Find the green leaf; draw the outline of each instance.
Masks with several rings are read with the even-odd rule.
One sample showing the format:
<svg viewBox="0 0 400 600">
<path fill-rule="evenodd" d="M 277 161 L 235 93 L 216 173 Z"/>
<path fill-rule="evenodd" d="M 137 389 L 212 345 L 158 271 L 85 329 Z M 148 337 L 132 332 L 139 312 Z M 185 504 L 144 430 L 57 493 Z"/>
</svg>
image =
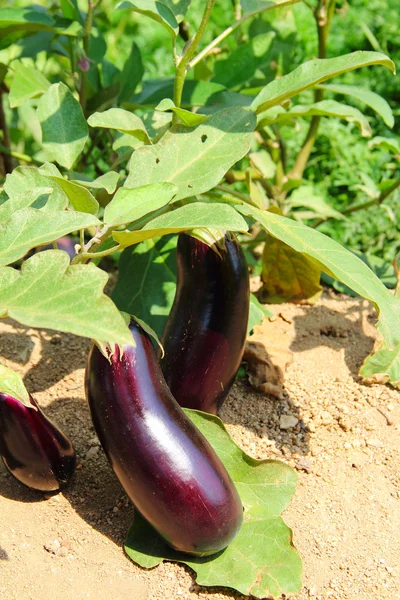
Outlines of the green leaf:
<svg viewBox="0 0 400 600">
<path fill-rule="evenodd" d="M 250 108 L 258 113 L 262 112 L 271 107 L 278 105 L 303 91 L 323 82 L 330 78 L 361 67 L 373 65 L 383 65 L 395 72 L 395 65 L 386 55 L 375 52 L 358 51 L 338 57 L 326 59 L 314 59 L 303 64 L 290 73 L 279 78 L 270 83 L 257 95 Z"/>
<path fill-rule="evenodd" d="M 43 74 L 32 66 L 28 66 L 20 62 L 16 65 L 14 65 L 15 73 L 10 88 L 9 98 L 10 106 L 13 108 L 20 106 L 25 103 L 28 99 L 40 96 L 49 88 L 51 84 Z"/>
<path fill-rule="evenodd" d="M 59 250 L 48 250 L 39 253 L 24 262 L 20 271 L 9 267 L 0 267 L 0 315 L 12 318 L 25 325 L 32 327 L 48 328 L 117 344 L 130 344 L 132 339 L 131 334 L 114 303 L 102 291 L 108 280 L 108 274 L 92 264 L 80 265 L 70 265 L 67 253 Z"/>
<path fill-rule="evenodd" d="M 264 177 L 271 180 L 275 175 L 276 169 L 276 165 L 271 156 L 266 150 L 259 150 L 258 152 L 249 154 L 249 158 L 252 164 L 260 173 Z"/>
<path fill-rule="evenodd" d="M 139 48 L 134 42 L 131 47 L 130 53 L 123 67 L 122 71 L 118 77 L 120 84 L 119 101 L 122 102 L 130 100 L 142 78 L 144 73 L 144 69 Z"/>
<path fill-rule="evenodd" d="M 359 126 L 362 136 L 367 137 L 371 136 L 372 132 L 367 118 L 356 108 L 331 100 L 324 100 L 311 105 L 296 105 L 286 112 L 280 112 L 272 122 L 284 123 L 292 119 L 312 116 L 316 115 L 321 116 L 341 118 L 350 123 L 354 123 Z"/>
<path fill-rule="evenodd" d="M 4 49 L 21 38 L 27 35 L 31 35 L 38 31 L 55 31 L 54 21 L 46 12 L 38 11 L 32 8 L 0 8 L 0 50 Z"/>
<path fill-rule="evenodd" d="M 352 86 L 341 84 L 326 84 L 318 86 L 318 88 L 337 94 L 343 94 L 354 98 L 365 104 L 374 110 L 378 114 L 380 115 L 388 127 L 392 128 L 394 124 L 394 118 L 391 107 L 385 99 L 381 96 L 372 91 L 354 86 Z"/>
<path fill-rule="evenodd" d="M 6 180 L 4 185 L 4 189 L 10 198 L 13 210 L 18 210 L 32 205 L 41 196 L 50 190 L 46 203 L 47 208 L 55 210 L 62 210 L 66 208 L 68 204 L 68 198 L 60 187 L 48 177 L 40 172 L 36 167 L 22 167 L 20 166 L 14 169 L 12 173 L 7 175 Z M 9 211 L 11 205 L 5 210 Z M 37 209 L 41 206 L 35 206 Z"/>
<path fill-rule="evenodd" d="M 76 0 L 60 0 L 60 4 L 63 14 L 67 19 L 80 21 L 81 19 L 79 8 Z"/>
<path fill-rule="evenodd" d="M 22 377 L 14 371 L 6 367 L 0 363 L 0 392 L 9 395 L 18 400 L 27 407 L 32 408 L 32 404 L 30 403 L 29 394 L 24 384 Z"/>
<path fill-rule="evenodd" d="M 98 211 L 99 205 L 97 201 L 87 188 L 65 179 L 61 177 L 49 176 L 48 179 L 58 185 L 66 195 L 74 210 L 96 215 Z"/>
<path fill-rule="evenodd" d="M 237 88 L 251 79 L 255 74 L 258 68 L 269 63 L 270 59 L 268 52 L 276 34 L 274 31 L 258 35 L 250 39 L 248 43 L 240 46 L 231 53 L 228 58 L 224 60 L 216 61 L 214 65 L 215 76 L 213 77 L 213 81 L 221 84 L 228 88 Z"/>
<path fill-rule="evenodd" d="M 167 205 L 177 193 L 178 188 L 172 184 L 168 183 L 156 183 L 133 189 L 125 188 L 119 189 L 110 203 L 106 206 L 104 214 L 104 222 L 114 227 L 127 224 L 137 220 L 150 213 Z"/>
<path fill-rule="evenodd" d="M 145 15 L 163 25 L 169 32 L 174 40 L 178 34 L 179 30 L 178 23 L 172 11 L 166 4 L 156 0 L 123 0 L 116 5 L 116 10 L 121 9 L 126 9 L 128 8 L 134 11 Z"/>
<path fill-rule="evenodd" d="M 131 188 L 157 182 L 171 182 L 179 188 L 175 201 L 206 192 L 218 184 L 228 170 L 247 153 L 256 123 L 255 115 L 244 109 L 235 107 L 219 111 L 208 120 L 195 128 L 187 128 L 181 125 L 172 127 L 156 145 L 139 148 L 132 156 L 129 166 L 129 173 L 125 186 Z"/>
<path fill-rule="evenodd" d="M 245 509 L 243 525 L 239 533 L 225 551 L 209 557 L 195 557 L 172 550 L 144 520 L 137 512 L 125 544 L 125 551 L 132 560 L 146 568 L 154 567 L 164 560 L 183 562 L 197 573 L 196 580 L 199 585 L 210 586 L 223 586 L 236 589 L 243 594 L 258 598 L 269 596 L 279 597 L 283 594 L 297 593 L 301 587 L 301 560 L 292 543 L 292 534 L 279 515 L 286 507 L 294 492 L 297 479 L 296 473 L 286 464 L 276 461 L 258 461 L 247 455 L 233 442 L 219 418 L 198 411 L 184 410 L 188 416 L 210 442 L 227 469 L 237 488 Z"/>
<path fill-rule="evenodd" d="M 43 145 L 52 155 L 57 162 L 65 168 L 70 169 L 80 154 L 88 138 L 88 128 L 80 105 L 66 86 L 62 82 L 52 85 L 40 98 L 37 112 L 43 135 Z"/>
<path fill-rule="evenodd" d="M 400 141 L 395 138 L 389 138 L 378 136 L 374 138 L 368 143 L 368 147 L 371 149 L 378 147 L 382 148 L 384 150 L 395 153 L 400 155 Z"/>
<path fill-rule="evenodd" d="M 197 113 L 194 113 L 184 109 L 176 107 L 173 101 L 169 98 L 165 98 L 156 106 L 155 110 L 163 112 L 171 110 L 178 116 L 182 124 L 191 127 L 196 126 L 207 120 L 208 116 Z"/>
<path fill-rule="evenodd" d="M 82 180 L 78 179 L 72 180 L 71 183 L 75 183 L 81 186 L 91 189 L 104 189 L 110 194 L 114 193 L 117 187 L 118 182 L 120 177 L 120 174 L 114 171 L 110 171 L 100 176 L 93 181 Z"/>
<path fill-rule="evenodd" d="M 366 358 L 360 370 L 360 374 L 365 378 L 373 382 L 386 383 L 388 380 L 394 386 L 399 387 L 400 383 L 400 349 L 399 347 L 393 350 L 389 350 L 384 346 L 383 346 Z"/>
<path fill-rule="evenodd" d="M 247 231 L 248 227 L 245 221 L 234 208 L 227 204 L 223 204 L 215 202 L 210 203 L 198 202 L 194 202 L 157 217 L 151 221 L 147 223 L 143 229 L 136 231 L 113 232 L 113 238 L 120 244 L 125 247 L 135 244 L 144 240 L 168 234 L 197 228 L 214 229 L 221 229 L 229 231 Z"/>
<path fill-rule="evenodd" d="M 305 207 L 315 212 L 317 216 L 324 218 L 333 218 L 341 220 L 346 220 L 346 217 L 332 207 L 320 196 L 314 193 L 313 186 L 301 186 L 294 190 L 293 192 L 287 200 L 287 205 L 292 208 Z"/>
<path fill-rule="evenodd" d="M 25 193 L 11 197 L 0 206 L 0 223 L 3 223 L 10 218 L 16 211 L 21 210 L 30 206 L 44 210 L 55 210 L 53 209 L 63 210 L 65 206 L 54 206 L 51 200 L 52 192 L 53 192 L 52 188 L 44 187 L 46 188 L 36 188 Z"/>
<path fill-rule="evenodd" d="M 262 290 L 262 297 L 263 301 L 274 304 L 281 303 L 286 301 L 299 302 L 306 300 L 310 304 L 315 304 L 323 292 L 320 283 L 320 264 L 308 256 L 295 250 L 291 246 L 269 235 L 265 243 L 263 254 L 262 280 L 264 284 Z"/>
<path fill-rule="evenodd" d="M 394 349 L 400 346 L 400 304 L 385 287 L 368 266 L 353 254 L 336 242 L 318 231 L 285 217 L 247 205 L 236 207 L 244 214 L 250 216 L 261 223 L 266 230 L 273 236 L 281 240 L 299 252 L 301 252 L 319 262 L 320 269 L 329 275 L 344 283 L 374 305 L 379 314 L 379 321 L 377 326 L 383 337 L 388 348 Z"/>
<path fill-rule="evenodd" d="M 249 317 L 247 331 L 248 336 L 252 331 L 254 326 L 262 322 L 265 317 L 272 317 L 273 313 L 262 305 L 258 300 L 256 296 L 252 293 L 250 294 Z"/>
<path fill-rule="evenodd" d="M 64 211 L 45 211 L 32 208 L 26 208 L 16 212 L 4 223 L 0 227 L 0 265 L 7 265 L 21 258 L 32 248 L 55 240 L 76 230 L 99 225 L 100 223 L 96 217 L 83 213 Z"/>
<path fill-rule="evenodd" d="M 161 336 L 174 299 L 176 286 L 176 265 L 175 250 L 178 236 L 165 236 L 158 239 L 150 239 L 124 250 L 121 255 L 119 263 L 119 276 L 112 297 L 119 309 L 137 316 L 149 324 L 159 337 Z"/>
<path fill-rule="evenodd" d="M 123 133 L 129 134 L 146 143 L 150 143 L 150 139 L 142 120 L 132 113 L 120 108 L 112 108 L 103 112 L 98 112 L 91 115 L 88 120 L 88 124 L 92 127 L 100 127 L 117 130 Z"/>
<path fill-rule="evenodd" d="M 256 14 L 267 10 L 274 9 L 293 4 L 301 0 L 240 0 L 240 4 L 243 11 L 243 15 L 247 15 Z"/>
<path fill-rule="evenodd" d="M 184 18 L 191 3 L 191 0 L 163 0 L 163 2 L 171 11 L 174 15 L 179 24 Z"/>
</svg>

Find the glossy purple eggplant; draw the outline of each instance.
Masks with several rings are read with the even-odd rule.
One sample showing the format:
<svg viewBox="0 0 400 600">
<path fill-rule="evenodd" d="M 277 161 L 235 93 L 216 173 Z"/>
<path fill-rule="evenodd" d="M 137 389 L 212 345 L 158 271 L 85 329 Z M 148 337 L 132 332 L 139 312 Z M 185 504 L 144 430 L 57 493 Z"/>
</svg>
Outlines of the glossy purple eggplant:
<svg viewBox="0 0 400 600">
<path fill-rule="evenodd" d="M 152 344 L 148 336 L 135 322 L 130 326 L 136 346 L 125 346 L 121 357 L 118 347 L 108 360 L 95 345 L 89 355 L 86 374 L 86 393 L 95 429 L 111 465 L 128 496 L 144 517 L 174 549 L 199 556 L 216 553 L 226 547 L 235 536 L 241 526 L 243 509 L 238 493 L 224 466 L 206 439 L 192 423 L 172 396 L 166 384 Z"/>
<path fill-rule="evenodd" d="M 34 408 L 28 408 L 15 398 L 0 392 L 0 455 L 9 472 L 19 481 L 29 487 L 44 492 L 55 492 L 61 490 L 70 480 L 74 472 L 76 460 L 75 453 L 71 442 L 67 437 L 51 420 L 47 418 L 38 406 L 35 400 L 30 395 L 30 402 Z"/>
<path fill-rule="evenodd" d="M 249 308 L 249 279 L 246 261 L 240 244 L 232 234 L 225 235 L 225 247 L 215 250 L 204 243 L 186 234 L 179 234 L 177 249 L 177 287 L 174 302 L 161 339 L 165 354 L 160 360 L 165 379 L 173 395 L 181 406 L 216 414 L 231 389 L 242 359 L 246 337 Z"/>
</svg>

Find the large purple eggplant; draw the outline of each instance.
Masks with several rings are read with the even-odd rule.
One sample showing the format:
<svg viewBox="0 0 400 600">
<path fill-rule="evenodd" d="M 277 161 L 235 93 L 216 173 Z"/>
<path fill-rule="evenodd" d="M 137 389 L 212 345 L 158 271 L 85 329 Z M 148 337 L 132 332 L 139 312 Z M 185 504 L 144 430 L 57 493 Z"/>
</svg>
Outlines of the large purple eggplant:
<svg viewBox="0 0 400 600">
<path fill-rule="evenodd" d="M 136 346 L 124 346 L 122 356 L 118 347 L 108 360 L 95 345 L 89 355 L 86 376 L 86 393 L 95 429 L 112 467 L 124 489 L 138 510 L 172 547 L 180 551 L 201 556 L 215 553 L 226 547 L 241 528 L 243 510 L 239 495 L 225 468 L 206 439 L 192 423 L 172 396 L 166 384 L 150 339 L 135 322 L 130 326 Z"/>
<path fill-rule="evenodd" d="M 76 458 L 72 444 L 65 434 L 58 429 L 56 425 L 44 415 L 34 399 L 30 395 L 30 402 L 34 408 L 28 408 L 17 399 L 4 393 L 0 393 L 0 455 L 9 472 L 18 480 L 30 488 L 45 492 L 55 492 L 60 490 L 68 483 L 72 476 L 75 468 Z"/>
<path fill-rule="evenodd" d="M 160 360 L 165 379 L 173 395 L 181 406 L 216 414 L 231 389 L 243 355 L 247 329 L 249 306 L 249 281 L 247 265 L 241 246 L 232 234 L 225 235 L 225 248 L 214 249 L 187 234 L 179 234 L 177 249 L 177 287 L 174 302 L 161 339 L 166 354 Z"/>
</svg>

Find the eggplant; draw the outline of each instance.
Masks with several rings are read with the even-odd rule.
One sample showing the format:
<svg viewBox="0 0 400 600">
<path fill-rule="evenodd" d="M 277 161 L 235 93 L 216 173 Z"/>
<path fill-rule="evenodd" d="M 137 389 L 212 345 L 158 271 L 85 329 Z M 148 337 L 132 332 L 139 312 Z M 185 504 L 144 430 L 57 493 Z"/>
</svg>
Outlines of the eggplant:
<svg viewBox="0 0 400 600">
<path fill-rule="evenodd" d="M 213 554 L 225 548 L 236 535 L 242 523 L 243 509 L 239 495 L 225 468 L 209 443 L 185 414 L 174 398 L 165 382 L 152 342 L 140 326 L 133 321 L 130 326 L 134 341 L 131 346 L 118 347 L 106 358 L 95 344 L 92 348 L 88 358 L 85 381 L 86 393 L 94 426 L 102 446 L 113 469 L 125 491 L 139 512 L 159 533 L 170 546 L 176 550 L 199 556 Z"/>
<path fill-rule="evenodd" d="M 44 492 L 57 492 L 64 488 L 70 480 L 75 470 L 76 458 L 73 446 L 68 438 L 41 410 L 32 396 L 29 397 L 32 408 L 28 408 L 19 400 L 5 393 L 0 393 L 0 455 L 6 467 L 13 476 L 19 481 L 30 488 Z"/>
<path fill-rule="evenodd" d="M 242 249 L 236 238 L 231 233 L 225 236 L 223 248 L 214 248 L 186 234 L 180 233 L 177 246 L 177 285 L 175 299 L 161 338 L 165 354 L 159 358 L 166 381 L 173 395 L 181 406 L 216 414 L 229 393 L 234 381 L 242 359 L 246 339 L 250 298 L 248 268 Z"/>
</svg>

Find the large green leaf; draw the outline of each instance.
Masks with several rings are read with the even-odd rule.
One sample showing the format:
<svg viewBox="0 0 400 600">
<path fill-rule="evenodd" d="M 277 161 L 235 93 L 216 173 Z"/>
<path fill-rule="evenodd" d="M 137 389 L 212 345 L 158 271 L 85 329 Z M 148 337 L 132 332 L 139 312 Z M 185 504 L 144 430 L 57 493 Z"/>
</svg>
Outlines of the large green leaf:
<svg viewBox="0 0 400 600">
<path fill-rule="evenodd" d="M 184 410 L 209 441 L 227 469 L 239 492 L 244 508 L 244 522 L 238 535 L 224 551 L 212 556 L 198 558 L 172 550 L 137 513 L 125 543 L 125 551 L 132 560 L 146 568 L 152 568 L 164 560 L 183 562 L 195 570 L 197 583 L 206 586 L 225 586 L 256 598 L 281 597 L 282 593 L 295 594 L 301 589 L 301 560 L 292 542 L 292 534 L 279 515 L 287 506 L 295 490 L 297 475 L 290 467 L 282 462 L 268 460 L 258 461 L 247 455 L 233 442 L 219 418 L 198 411 Z"/>
<path fill-rule="evenodd" d="M 88 127 L 80 105 L 68 88 L 62 83 L 52 84 L 40 99 L 37 112 L 43 135 L 43 145 L 52 155 L 55 161 L 66 168 L 71 169 L 82 150 L 88 137 Z"/>
<path fill-rule="evenodd" d="M 340 103 L 333 100 L 325 100 L 309 105 L 295 105 L 290 110 L 280 112 L 273 116 L 267 109 L 266 113 L 259 114 L 259 123 L 264 126 L 270 123 L 276 122 L 281 123 L 285 123 L 293 119 L 314 116 L 320 116 L 335 117 L 343 119 L 348 122 L 353 123 L 359 126 L 361 133 L 364 137 L 369 137 L 372 132 L 368 120 L 361 111 L 351 106 Z"/>
<path fill-rule="evenodd" d="M 298 302 L 306 300 L 308 304 L 313 304 L 321 297 L 322 289 L 320 282 L 320 264 L 308 256 L 295 250 L 290 246 L 275 237 L 268 236 L 265 242 L 263 258 L 262 280 L 264 284 L 262 290 L 262 301 L 275 304 L 287 301 Z"/>
<path fill-rule="evenodd" d="M 67 200 L 53 195 L 53 189 L 48 187 L 38 187 L 18 195 L 14 195 L 0 206 L 0 223 L 6 222 L 15 212 L 31 206 L 30 207 L 45 210 L 64 210 Z"/>
<path fill-rule="evenodd" d="M 173 39 L 177 36 L 179 29 L 178 23 L 173 13 L 166 3 L 156 0 L 123 0 L 116 5 L 116 9 L 129 9 L 147 16 L 163 25 L 170 33 Z"/>
<path fill-rule="evenodd" d="M 29 394 L 24 384 L 22 377 L 14 371 L 6 367 L 0 363 L 0 392 L 9 395 L 18 400 L 28 407 L 33 407 L 30 403 Z"/>
<path fill-rule="evenodd" d="M 132 337 L 122 317 L 112 301 L 102 291 L 108 280 L 108 274 L 92 264 L 82 265 L 70 265 L 67 253 L 59 250 L 48 250 L 37 254 L 24 262 L 20 271 L 10 267 L 0 267 L 0 315 L 10 317 L 29 327 L 40 327 L 54 329 L 111 343 L 128 344 L 132 343 Z"/>
<path fill-rule="evenodd" d="M 48 243 L 76 230 L 101 224 L 95 216 L 78 212 L 41 210 L 32 208 L 26 208 L 13 213 L 11 217 L 0 226 L 0 265 L 7 265 L 24 256 L 31 248 Z"/>
<path fill-rule="evenodd" d="M 177 192 L 177 187 L 169 183 L 156 183 L 133 189 L 125 188 L 119 189 L 110 203 L 106 206 L 104 214 L 104 222 L 114 227 L 130 223 L 139 219 L 148 214 L 165 206 L 170 202 Z"/>
<path fill-rule="evenodd" d="M 133 153 L 129 166 L 129 173 L 125 186 L 131 188 L 157 182 L 169 182 L 175 184 L 178 188 L 177 200 L 206 192 L 218 184 L 229 168 L 246 154 L 250 145 L 252 132 L 256 124 L 255 115 L 245 109 L 235 107 L 222 110 L 216 113 L 207 121 L 194 128 L 189 128 L 179 125 L 170 129 L 157 144 L 140 148 Z"/>
<path fill-rule="evenodd" d="M 121 132 L 129 134 L 144 142 L 148 143 L 151 141 L 141 118 L 130 112 L 120 108 L 112 108 L 102 112 L 98 112 L 91 115 L 88 120 L 88 124 L 92 127 L 100 127 L 117 130 Z"/>
<path fill-rule="evenodd" d="M 391 107 L 383 97 L 369 90 L 358 87 L 341 84 L 324 84 L 317 87 L 333 93 L 346 95 L 354 98 L 365 104 L 374 110 L 378 114 L 380 115 L 388 127 L 392 128 L 394 124 L 394 118 Z"/>
<path fill-rule="evenodd" d="M 13 108 L 20 106 L 25 103 L 28 99 L 37 97 L 41 95 L 52 85 L 42 73 L 32 66 L 28 66 L 22 63 L 18 63 L 17 65 L 13 64 L 15 71 L 14 76 L 10 88 L 9 98 L 10 106 Z"/>
<path fill-rule="evenodd" d="M 383 346 L 366 358 L 360 370 L 360 374 L 365 378 L 382 383 L 389 381 L 393 386 L 400 387 L 400 347 L 390 350 Z"/>
<path fill-rule="evenodd" d="M 275 32 L 267 32 L 251 38 L 247 44 L 243 44 L 233 51 L 227 59 L 214 62 L 214 69 L 215 75 L 212 80 L 229 88 L 236 88 L 248 81 L 255 75 L 257 69 L 268 63 L 270 60 L 268 51 L 275 37 Z"/>
<path fill-rule="evenodd" d="M 383 65 L 395 72 L 395 65 L 386 55 L 376 52 L 359 51 L 338 57 L 326 59 L 314 59 L 303 64 L 290 73 L 279 78 L 270 83 L 257 95 L 250 108 L 258 113 L 262 112 L 271 107 L 278 105 L 303 91 L 323 82 L 330 78 L 361 67 L 373 65 Z"/>
<path fill-rule="evenodd" d="M 156 333 L 160 338 L 174 299 L 176 286 L 176 263 L 175 252 L 177 236 L 165 236 L 159 239 L 149 239 L 130 248 L 126 248 L 121 255 L 119 263 L 119 277 L 115 288 L 112 297 L 119 309 L 130 314 L 138 317 L 147 323 Z"/>
<path fill-rule="evenodd" d="M 53 176 L 49 176 L 48 179 L 56 184 L 65 193 L 74 209 L 77 211 L 93 214 L 97 214 L 99 206 L 97 201 L 88 189 L 78 184 L 60 177 Z"/>
<path fill-rule="evenodd" d="M 125 247 L 135 244 L 142 241 L 171 233 L 176 233 L 187 230 L 200 228 L 233 231 L 247 231 L 248 227 L 244 219 L 240 216 L 238 212 L 229 205 L 214 202 L 212 203 L 196 202 L 176 209 L 168 213 L 159 216 L 147 223 L 143 229 L 134 231 L 113 232 L 113 238 L 120 244 Z"/>
<path fill-rule="evenodd" d="M 77 179 L 71 182 L 90 189 L 97 189 L 95 190 L 105 189 L 109 194 L 113 194 L 115 191 L 121 174 L 114 171 L 109 171 L 92 181 Z"/>
<path fill-rule="evenodd" d="M 379 314 L 378 328 L 382 335 L 388 348 L 392 350 L 400 347 L 400 304 L 366 264 L 338 243 L 316 230 L 285 217 L 266 211 L 262 211 L 249 205 L 242 205 L 238 210 L 260 222 L 271 235 L 281 240 L 296 250 L 309 256 L 319 263 L 321 271 L 344 283 L 363 297 L 372 302 Z"/>
</svg>

